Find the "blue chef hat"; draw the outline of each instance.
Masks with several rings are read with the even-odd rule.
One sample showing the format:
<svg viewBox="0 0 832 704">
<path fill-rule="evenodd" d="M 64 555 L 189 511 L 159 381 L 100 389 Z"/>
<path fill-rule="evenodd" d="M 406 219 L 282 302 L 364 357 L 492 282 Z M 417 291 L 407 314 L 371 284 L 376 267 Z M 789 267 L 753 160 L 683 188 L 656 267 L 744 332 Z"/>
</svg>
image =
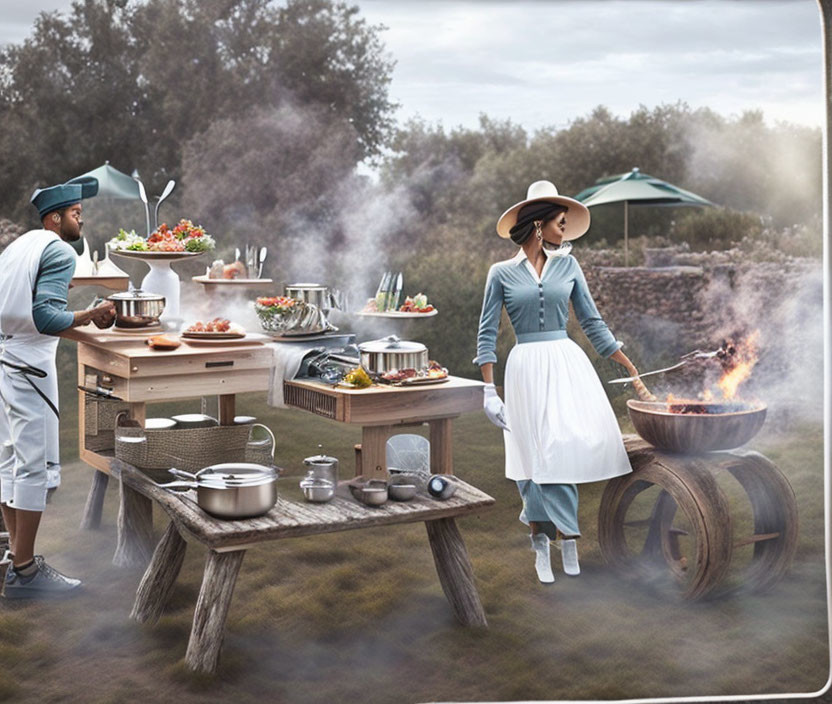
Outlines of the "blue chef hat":
<svg viewBox="0 0 832 704">
<path fill-rule="evenodd" d="M 78 203 L 83 199 L 95 196 L 98 191 L 98 180 L 93 177 L 79 177 L 67 183 L 43 189 L 36 189 L 31 198 L 31 202 L 38 211 L 39 216 L 43 218 L 46 214 Z"/>
</svg>

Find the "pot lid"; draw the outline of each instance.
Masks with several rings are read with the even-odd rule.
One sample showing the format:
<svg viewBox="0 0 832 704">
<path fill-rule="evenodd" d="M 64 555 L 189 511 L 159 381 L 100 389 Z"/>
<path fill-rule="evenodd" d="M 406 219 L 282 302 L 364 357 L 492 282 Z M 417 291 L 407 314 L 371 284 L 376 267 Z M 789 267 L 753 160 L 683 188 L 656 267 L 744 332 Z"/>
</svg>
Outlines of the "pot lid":
<svg viewBox="0 0 832 704">
<path fill-rule="evenodd" d="M 409 353 L 415 353 L 427 351 L 427 347 L 422 343 L 400 340 L 396 335 L 391 336 L 377 340 L 360 343 L 359 348 L 361 352 L 378 353 L 396 352 Z"/>
<path fill-rule="evenodd" d="M 108 300 L 114 301 L 119 300 L 125 300 L 129 301 L 136 300 L 160 300 L 164 298 L 162 295 L 143 291 L 140 288 L 127 291 L 119 292 L 108 296 Z"/>
<path fill-rule="evenodd" d="M 327 456 L 323 454 L 308 457 L 303 460 L 305 465 L 329 465 L 338 464 L 338 459 L 331 456 Z"/>
<path fill-rule="evenodd" d="M 247 463 L 224 463 L 205 468 L 196 474 L 199 485 L 214 488 L 222 488 L 227 487 L 257 485 L 277 478 L 277 473 L 273 468 L 262 465 Z"/>
</svg>

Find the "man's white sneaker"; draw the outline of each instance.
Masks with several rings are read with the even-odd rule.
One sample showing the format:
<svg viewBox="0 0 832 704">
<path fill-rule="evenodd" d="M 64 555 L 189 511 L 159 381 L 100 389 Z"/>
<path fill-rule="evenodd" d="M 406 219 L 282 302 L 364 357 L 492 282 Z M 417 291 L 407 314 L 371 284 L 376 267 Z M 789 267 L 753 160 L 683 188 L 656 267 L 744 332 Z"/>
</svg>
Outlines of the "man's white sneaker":
<svg viewBox="0 0 832 704">
<path fill-rule="evenodd" d="M 563 568 L 566 575 L 575 576 L 580 575 L 580 569 L 579 565 L 576 539 L 561 539 L 558 546 L 561 551 Z"/>
<path fill-rule="evenodd" d="M 37 567 L 36 571 L 28 576 L 23 576 L 12 567 L 7 571 L 4 590 L 5 599 L 31 598 L 53 598 L 75 593 L 81 585 L 81 581 L 64 575 L 46 563 L 42 556 L 36 555 L 34 560 Z"/>
<path fill-rule="evenodd" d="M 550 542 L 548 536 L 542 533 L 530 535 L 532 549 L 535 553 L 535 567 L 539 581 L 542 583 L 553 583 L 555 579 L 551 566 L 550 557 Z"/>
</svg>

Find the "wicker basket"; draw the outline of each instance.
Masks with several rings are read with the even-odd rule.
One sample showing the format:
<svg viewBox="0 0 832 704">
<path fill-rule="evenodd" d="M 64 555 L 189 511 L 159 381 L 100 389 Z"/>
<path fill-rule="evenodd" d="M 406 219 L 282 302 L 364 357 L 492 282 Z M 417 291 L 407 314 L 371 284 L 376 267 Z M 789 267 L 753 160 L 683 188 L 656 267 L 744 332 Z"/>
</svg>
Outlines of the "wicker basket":
<svg viewBox="0 0 832 704">
<path fill-rule="evenodd" d="M 149 430 L 133 427 L 119 427 L 115 440 L 115 454 L 117 458 L 139 468 L 154 479 L 171 478 L 167 471 L 171 466 L 189 472 L 195 472 L 207 466 L 219 463 L 249 461 L 247 450 L 250 428 L 244 425 L 186 429 Z"/>
<path fill-rule="evenodd" d="M 85 447 L 89 450 L 97 452 L 115 449 L 114 431 L 117 415 L 124 411 L 128 411 L 130 407 L 128 403 L 121 401 L 104 399 L 90 394 L 85 394 L 84 401 L 84 431 L 85 437 L 84 441 Z"/>
</svg>

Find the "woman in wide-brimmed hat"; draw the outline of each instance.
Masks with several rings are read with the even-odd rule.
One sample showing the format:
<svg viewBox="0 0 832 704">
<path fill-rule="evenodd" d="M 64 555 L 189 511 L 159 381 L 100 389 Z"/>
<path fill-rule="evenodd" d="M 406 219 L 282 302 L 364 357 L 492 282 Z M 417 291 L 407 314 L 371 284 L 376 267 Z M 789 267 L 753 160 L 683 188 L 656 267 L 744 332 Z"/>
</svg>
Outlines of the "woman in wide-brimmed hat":
<svg viewBox="0 0 832 704">
<path fill-rule="evenodd" d="M 550 539 L 559 539 L 565 573 L 579 575 L 576 539 L 580 536 L 577 517 L 578 484 L 609 479 L 632 471 L 616 419 L 594 367 L 580 347 L 567 337 L 566 328 L 570 299 L 582 328 L 598 353 L 623 365 L 631 376 L 639 374 L 598 312 L 577 259 L 570 254 L 571 241 L 580 237 L 589 229 L 590 213 L 581 202 L 559 195 L 553 183 L 541 180 L 530 185 L 526 199 L 509 208 L 498 220 L 497 233 L 521 247 L 514 258 L 493 265 L 488 273 L 477 341 L 477 358 L 486 385 L 484 406 L 489 419 L 504 430 L 507 477 L 516 481 L 524 503 L 520 520 L 529 525 L 539 581 L 554 582 L 549 553 Z M 505 368 L 505 405 L 497 395 L 493 380 L 497 333 L 503 305 L 507 311 L 518 341 L 510 353 Z M 639 380 L 636 387 L 641 396 L 650 395 Z"/>
</svg>

